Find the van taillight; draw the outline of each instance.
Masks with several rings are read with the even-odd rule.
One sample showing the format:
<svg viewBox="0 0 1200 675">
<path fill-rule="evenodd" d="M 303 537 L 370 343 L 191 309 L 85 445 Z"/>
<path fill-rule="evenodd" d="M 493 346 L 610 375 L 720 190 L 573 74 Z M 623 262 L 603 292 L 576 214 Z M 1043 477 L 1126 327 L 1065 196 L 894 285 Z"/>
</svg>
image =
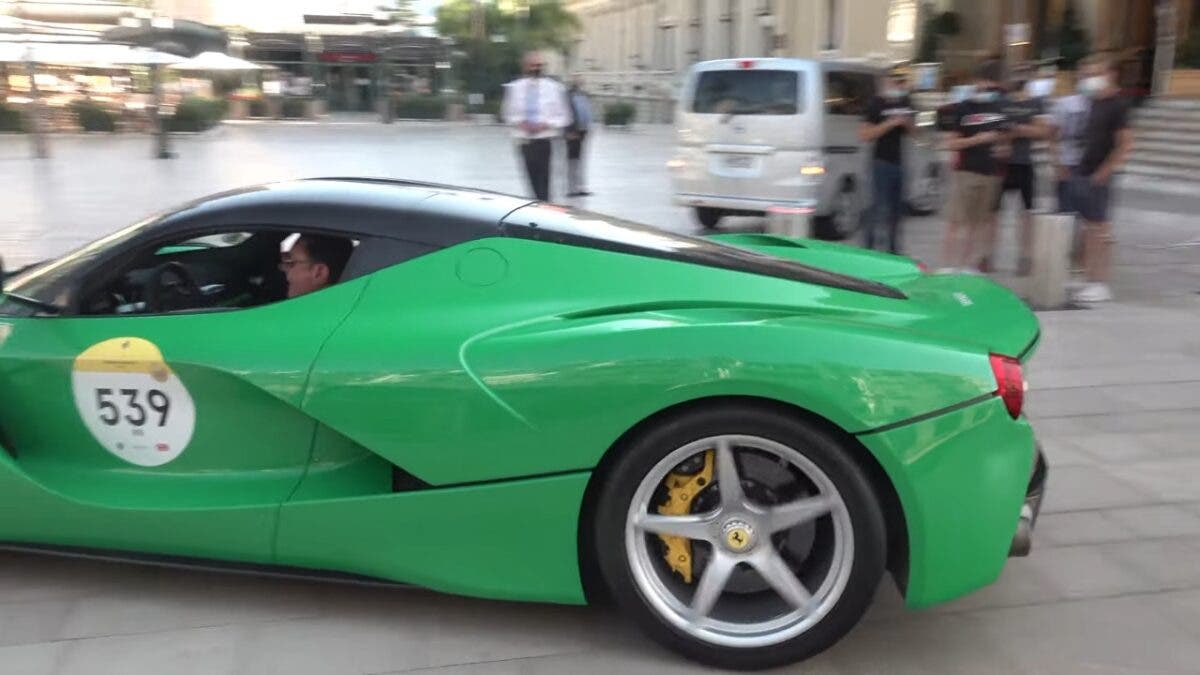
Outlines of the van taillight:
<svg viewBox="0 0 1200 675">
<path fill-rule="evenodd" d="M 755 61 L 752 59 L 743 59 L 738 62 L 739 67 L 742 69 L 752 69 L 755 65 Z"/>
<path fill-rule="evenodd" d="M 1014 420 L 1021 415 L 1026 384 L 1023 375 L 1020 361 L 1012 357 L 995 354 L 990 354 L 990 363 L 997 385 L 996 394 L 1000 396 L 1008 412 Z"/>
</svg>

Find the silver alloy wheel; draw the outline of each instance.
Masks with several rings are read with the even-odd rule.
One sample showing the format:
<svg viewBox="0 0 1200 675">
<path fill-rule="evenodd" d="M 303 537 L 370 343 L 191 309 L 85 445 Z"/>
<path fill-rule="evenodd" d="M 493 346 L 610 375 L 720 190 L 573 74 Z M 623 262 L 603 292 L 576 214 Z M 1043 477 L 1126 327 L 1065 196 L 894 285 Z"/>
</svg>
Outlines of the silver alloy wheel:
<svg viewBox="0 0 1200 675">
<path fill-rule="evenodd" d="M 669 453 L 645 476 L 634 495 L 626 517 L 625 538 L 628 563 L 640 593 L 659 616 L 684 633 L 709 644 L 742 648 L 764 647 L 784 642 L 808 631 L 828 614 L 843 595 L 854 563 L 853 528 L 845 503 L 831 479 L 815 464 L 793 448 L 758 436 L 725 435 L 698 440 Z M 721 498 L 718 507 L 705 513 L 674 516 L 657 515 L 655 494 L 670 472 L 685 460 L 715 448 L 715 485 Z M 799 471 L 816 489 L 816 494 L 775 506 L 765 506 L 747 498 L 736 461 L 737 453 L 754 452 L 771 456 Z M 777 548 L 771 536 L 824 520 L 831 524 L 832 539 L 821 553 L 829 563 L 819 582 L 807 588 Z M 662 556 L 650 543 L 650 535 L 679 536 L 708 545 L 710 552 L 707 564 L 689 595 L 666 567 Z M 715 610 L 736 567 L 749 565 L 774 592 L 776 604 L 763 607 L 760 617 L 742 607 L 736 616 L 717 617 Z M 785 610 L 776 611 L 780 599 Z"/>
</svg>

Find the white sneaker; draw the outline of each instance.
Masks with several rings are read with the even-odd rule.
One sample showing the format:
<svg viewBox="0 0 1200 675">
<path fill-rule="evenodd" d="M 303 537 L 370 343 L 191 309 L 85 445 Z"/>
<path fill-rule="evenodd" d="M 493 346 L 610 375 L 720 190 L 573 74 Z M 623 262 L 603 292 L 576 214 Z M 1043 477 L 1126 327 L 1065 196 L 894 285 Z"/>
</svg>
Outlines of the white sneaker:
<svg viewBox="0 0 1200 675">
<path fill-rule="evenodd" d="M 1074 294 L 1074 298 L 1077 302 L 1086 303 L 1101 303 L 1111 301 L 1113 296 L 1110 289 L 1107 284 L 1097 282 L 1088 284 Z"/>
</svg>

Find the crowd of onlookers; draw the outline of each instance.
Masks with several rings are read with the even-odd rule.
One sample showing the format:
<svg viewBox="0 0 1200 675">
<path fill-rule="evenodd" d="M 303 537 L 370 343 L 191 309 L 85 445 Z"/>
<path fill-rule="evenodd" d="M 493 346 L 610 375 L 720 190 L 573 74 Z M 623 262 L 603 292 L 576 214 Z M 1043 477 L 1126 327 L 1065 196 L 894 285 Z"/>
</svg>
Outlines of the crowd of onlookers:
<svg viewBox="0 0 1200 675">
<path fill-rule="evenodd" d="M 993 271 L 1000 214 L 1006 194 L 1019 196 L 1017 274 L 1029 274 L 1033 255 L 1033 211 L 1039 183 L 1033 144 L 1045 142 L 1053 169 L 1057 212 L 1077 214 L 1079 223 L 1070 261 L 1080 277 L 1072 286 L 1076 302 L 1095 303 L 1112 299 L 1109 281 L 1113 240 L 1109 211 L 1113 175 L 1127 157 L 1132 145 L 1128 104 L 1119 93 L 1116 62 L 1099 53 L 1082 61 L 1074 93 L 1055 98 L 1043 95 L 1027 68 L 1006 73 L 1000 60 L 988 60 L 978 65 L 971 85 L 958 88 L 959 100 L 950 105 L 945 119 L 946 147 L 953 155 L 946 224 L 941 253 L 943 270 L 977 273 Z M 904 73 L 893 71 L 870 106 L 861 125 L 860 139 L 874 144 L 872 179 L 875 198 L 865 226 L 865 243 L 872 248 L 886 233 L 890 250 L 898 251 L 903 189 L 902 137 L 913 131 L 913 116 Z"/>
</svg>

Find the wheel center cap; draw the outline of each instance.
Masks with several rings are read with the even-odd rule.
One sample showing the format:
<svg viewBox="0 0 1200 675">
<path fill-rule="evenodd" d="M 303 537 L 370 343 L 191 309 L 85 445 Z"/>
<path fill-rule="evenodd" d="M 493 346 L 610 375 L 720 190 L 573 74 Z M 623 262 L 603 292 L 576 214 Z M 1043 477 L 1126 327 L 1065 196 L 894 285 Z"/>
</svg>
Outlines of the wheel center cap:
<svg viewBox="0 0 1200 675">
<path fill-rule="evenodd" d="M 752 549 L 755 544 L 755 534 L 753 526 L 743 520 L 731 520 L 722 527 L 722 541 L 727 549 L 735 553 L 743 553 Z"/>
</svg>

